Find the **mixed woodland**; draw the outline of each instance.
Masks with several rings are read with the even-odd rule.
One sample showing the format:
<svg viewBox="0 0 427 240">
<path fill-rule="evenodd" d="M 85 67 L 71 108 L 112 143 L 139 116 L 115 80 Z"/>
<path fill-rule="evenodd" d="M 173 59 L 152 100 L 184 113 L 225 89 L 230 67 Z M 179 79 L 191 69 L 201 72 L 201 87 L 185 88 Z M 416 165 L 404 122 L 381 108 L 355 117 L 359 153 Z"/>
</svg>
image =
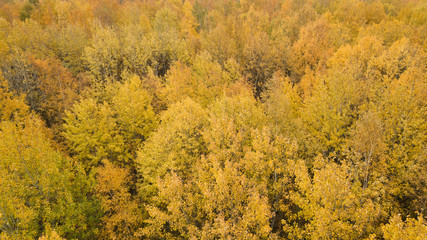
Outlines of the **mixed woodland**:
<svg viewBox="0 0 427 240">
<path fill-rule="evenodd" d="M 0 0 L 0 239 L 314 239 L 427 239 L 427 2 L 422 0 L 95 0 Z"/>
</svg>

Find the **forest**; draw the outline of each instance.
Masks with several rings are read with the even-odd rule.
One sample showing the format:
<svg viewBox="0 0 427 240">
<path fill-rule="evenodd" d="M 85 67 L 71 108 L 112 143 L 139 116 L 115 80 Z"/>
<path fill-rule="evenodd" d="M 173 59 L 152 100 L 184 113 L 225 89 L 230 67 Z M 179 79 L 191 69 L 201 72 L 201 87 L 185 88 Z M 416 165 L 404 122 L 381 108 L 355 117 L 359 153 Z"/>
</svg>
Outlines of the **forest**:
<svg viewBox="0 0 427 240">
<path fill-rule="evenodd" d="M 427 233 L 427 1 L 423 0 L 0 0 L 0 239 L 20 240 L 103 239 L 342 239 L 426 240 Z"/>
</svg>

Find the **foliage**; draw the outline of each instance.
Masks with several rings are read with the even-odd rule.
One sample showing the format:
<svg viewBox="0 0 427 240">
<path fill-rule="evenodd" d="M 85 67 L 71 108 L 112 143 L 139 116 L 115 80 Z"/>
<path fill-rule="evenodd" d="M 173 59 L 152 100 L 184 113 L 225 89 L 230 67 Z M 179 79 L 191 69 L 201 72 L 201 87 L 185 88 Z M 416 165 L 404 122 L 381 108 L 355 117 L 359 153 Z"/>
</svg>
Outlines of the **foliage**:
<svg viewBox="0 0 427 240">
<path fill-rule="evenodd" d="M 1 0 L 0 8 L 0 239 L 425 239 L 427 194 L 427 91 L 427 6 L 424 0 L 239 0 L 163 0 Z"/>
<path fill-rule="evenodd" d="M 136 238 L 135 233 L 141 221 L 141 216 L 136 201 L 132 199 L 132 197 L 126 185 L 129 181 L 129 173 L 127 170 L 116 167 L 107 161 L 105 161 L 103 167 L 98 168 L 97 186 L 95 188 L 96 194 L 100 200 L 102 209 L 105 215 L 102 217 L 103 225 L 100 237 L 102 238 L 115 239 L 131 239 Z"/>
<path fill-rule="evenodd" d="M 427 235 L 427 231 L 426 224 L 423 222 L 425 221 L 422 215 L 419 216 L 418 219 L 408 218 L 403 222 L 400 216 L 397 215 L 390 219 L 390 223 L 389 223 L 381 228 L 384 233 L 384 238 L 392 240 L 395 239 L 424 239 Z"/>
<path fill-rule="evenodd" d="M 107 88 L 109 89 L 105 101 L 101 102 L 97 102 L 97 100 L 102 101 L 102 96 L 95 96 L 82 99 L 74 105 L 71 111 L 67 111 L 66 114 L 63 134 L 67 141 L 71 152 L 78 160 L 82 161 L 87 169 L 98 166 L 103 159 L 108 159 L 118 165 L 125 166 L 123 165 L 132 164 L 136 151 L 140 143 L 148 138 L 156 123 L 156 117 L 151 106 L 151 97 L 146 90 L 142 88 L 142 82 L 136 75 L 128 79 L 123 83 L 111 83 Z"/>
<path fill-rule="evenodd" d="M 20 122 L 2 121 L 0 125 L 0 151 L 2 152 L 0 160 L 2 177 L 0 185 L 1 196 L 0 200 L 1 218 L 1 232 L 13 239 L 33 239 L 45 232 L 50 232 L 49 227 L 55 228 L 57 235 L 69 238 L 90 238 L 97 235 L 98 217 L 100 213 L 97 201 L 91 197 L 89 193 L 93 185 L 90 176 L 87 176 L 79 164 L 65 157 L 51 146 L 47 137 L 41 121 L 34 116 L 30 115 Z"/>
</svg>

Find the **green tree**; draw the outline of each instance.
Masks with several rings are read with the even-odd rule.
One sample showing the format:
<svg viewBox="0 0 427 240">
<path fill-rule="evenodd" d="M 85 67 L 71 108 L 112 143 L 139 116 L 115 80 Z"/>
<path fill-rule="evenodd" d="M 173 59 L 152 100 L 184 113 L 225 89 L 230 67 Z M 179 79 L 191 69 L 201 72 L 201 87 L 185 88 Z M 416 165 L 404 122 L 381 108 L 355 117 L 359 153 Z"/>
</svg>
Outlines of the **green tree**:
<svg viewBox="0 0 427 240">
<path fill-rule="evenodd" d="M 23 7 L 22 8 L 20 12 L 20 16 L 19 17 L 21 21 L 25 21 L 26 19 L 30 18 L 35 6 L 30 2 L 32 1 L 27 1 Z"/>
</svg>

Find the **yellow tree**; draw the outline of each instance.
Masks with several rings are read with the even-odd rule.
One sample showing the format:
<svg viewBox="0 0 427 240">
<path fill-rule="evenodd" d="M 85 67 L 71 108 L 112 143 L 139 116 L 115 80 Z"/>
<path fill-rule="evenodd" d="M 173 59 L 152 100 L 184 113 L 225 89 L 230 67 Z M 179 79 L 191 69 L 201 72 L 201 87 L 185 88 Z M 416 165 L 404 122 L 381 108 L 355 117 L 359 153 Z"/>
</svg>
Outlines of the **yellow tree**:
<svg viewBox="0 0 427 240">
<path fill-rule="evenodd" d="M 141 77 L 147 74 L 149 70 L 150 64 L 152 58 L 153 50 L 155 43 L 150 36 L 150 32 L 152 31 L 150 23 L 145 15 L 142 15 L 141 18 L 146 20 L 141 20 L 141 24 L 129 24 L 122 27 L 121 32 L 123 36 L 123 60 L 124 64 L 129 71 Z"/>
<path fill-rule="evenodd" d="M 67 70 L 71 72 L 74 77 L 80 74 L 86 70 L 86 63 L 83 57 L 85 47 L 88 47 L 89 43 L 89 36 L 88 32 L 83 26 L 75 25 L 67 23 L 63 26 L 57 27 L 51 27 L 46 30 L 48 35 L 49 41 L 49 47 L 53 52 L 57 59 L 61 60 L 62 64 Z M 64 3 L 68 3 L 66 2 L 61 2 L 57 4 Z M 67 9 L 67 11 L 72 11 L 71 9 Z"/>
<path fill-rule="evenodd" d="M 92 185 L 91 178 L 86 175 L 80 165 L 65 157 L 58 151 L 53 148 L 47 136 L 47 131 L 40 120 L 32 114 L 24 119 L 18 122 L 4 121 L 0 122 L 0 170 L 2 177 L 0 181 L 0 227 L 2 234 L 13 239 L 34 239 L 54 229 L 60 236 L 71 238 L 94 238 L 97 234 L 97 227 L 99 220 L 99 208 L 96 200 L 89 195 Z"/>
<path fill-rule="evenodd" d="M 319 17 L 318 13 L 316 11 L 310 3 L 305 3 L 302 1 L 285 1 L 281 4 L 281 8 L 278 11 L 278 17 L 274 20 L 283 23 L 283 31 L 285 31 L 285 35 L 289 38 L 292 43 L 298 40 L 301 29 L 305 26 Z"/>
<path fill-rule="evenodd" d="M 206 149 L 201 133 L 207 124 L 207 115 L 204 109 L 197 103 L 192 100 L 187 98 L 170 106 L 168 110 L 162 113 L 160 120 L 161 124 L 148 140 L 144 143 L 138 154 L 136 161 L 138 165 L 138 170 L 141 177 L 139 188 L 139 192 L 143 200 L 147 202 L 157 193 L 158 189 L 156 183 L 158 177 L 163 177 L 168 173 L 173 171 L 181 177 L 186 178 L 191 172 L 191 167 L 201 155 L 205 153 Z"/>
<path fill-rule="evenodd" d="M 102 218 L 103 224 L 103 228 L 100 233 L 100 237 L 104 239 L 137 239 L 136 233 L 142 221 L 141 220 L 142 215 L 135 200 L 134 201 L 129 190 L 130 174 L 127 170 L 115 166 L 106 160 L 102 162 L 104 166 L 97 168 L 97 184 L 95 190 L 97 196 L 100 200 L 102 209 L 104 213 Z"/>
<path fill-rule="evenodd" d="M 219 22 L 217 25 L 208 31 L 205 32 L 204 36 L 201 41 L 203 49 L 207 50 L 219 64 L 223 65 L 225 61 L 229 58 L 236 58 L 237 53 L 237 49 L 236 40 L 233 38 L 232 31 L 229 26 L 226 25 L 226 23 Z"/>
<path fill-rule="evenodd" d="M 123 60 L 121 43 L 118 35 L 114 29 L 110 27 L 104 27 L 99 23 L 94 23 L 92 29 L 93 34 L 91 44 L 90 46 L 85 47 L 84 52 L 84 58 L 86 61 L 92 75 L 96 81 L 104 82 L 107 79 L 120 80 L 123 69 Z"/>
<path fill-rule="evenodd" d="M 391 171 L 390 193 L 398 202 L 404 213 L 413 215 L 417 211 L 424 213 L 425 210 L 423 206 L 426 200 L 425 193 L 427 190 L 425 186 L 426 179 L 424 166 L 426 162 L 426 155 L 424 147 L 427 139 L 425 132 L 426 127 L 425 116 L 425 96 L 422 89 L 425 89 L 425 84 L 416 80 L 423 79 L 415 76 L 408 77 L 404 76 L 397 82 L 393 84 L 385 96 L 381 106 L 381 114 L 384 120 L 384 130 L 385 142 L 387 146 L 387 151 L 390 158 L 389 167 Z M 404 83 L 403 81 L 412 79 L 412 81 Z"/>
<path fill-rule="evenodd" d="M 126 150 L 129 155 L 128 158 L 134 158 L 141 143 L 147 139 L 151 133 L 156 128 L 157 122 L 157 118 L 151 105 L 152 97 L 148 91 L 145 88 L 144 84 L 140 78 L 134 75 L 129 77 L 123 84 L 114 84 L 109 87 L 113 88 L 113 94 L 110 104 L 116 116 L 115 117 L 119 134 L 123 137 Z"/>
<path fill-rule="evenodd" d="M 303 128 L 301 124 L 301 115 L 302 100 L 298 92 L 296 87 L 294 87 L 290 79 L 282 76 L 277 72 L 266 84 L 266 90 L 264 93 L 262 98 L 269 124 L 270 124 L 275 131 L 293 139 L 303 139 Z M 304 143 L 302 142 L 298 145 L 302 147 Z"/>
<path fill-rule="evenodd" d="M 377 1 L 370 3 L 360 1 L 350 0 L 346 0 L 338 3 L 336 9 L 333 14 L 340 21 L 350 28 L 352 32 L 352 36 L 356 37 L 358 33 L 360 28 L 367 24 L 380 23 L 384 19 L 386 19 L 386 15 L 385 11 L 384 6 L 381 2 Z"/>
<path fill-rule="evenodd" d="M 359 169 L 360 178 L 362 179 L 364 190 L 368 187 L 369 182 L 380 176 L 384 176 L 385 166 L 385 160 L 383 154 L 385 151 L 386 146 L 384 142 L 383 128 L 383 124 L 377 113 L 371 111 L 365 113 L 360 116 L 359 120 L 355 122 L 355 127 L 351 132 L 351 136 L 349 139 L 349 143 L 351 150 L 350 154 L 354 154 L 356 162 L 354 163 Z M 362 159 L 362 164 L 357 160 Z"/>
<path fill-rule="evenodd" d="M 341 47 L 328 61 L 329 69 L 323 74 L 317 74 L 312 81 L 314 90 L 309 97 L 304 100 L 303 113 L 305 117 L 302 120 L 305 124 L 307 131 L 312 136 L 306 140 L 312 143 L 307 144 L 310 154 L 316 155 L 320 151 L 326 156 L 330 156 L 334 157 L 342 155 L 345 147 L 345 141 L 349 135 L 349 130 L 354 121 L 358 118 L 361 108 L 367 103 L 369 99 L 377 100 L 383 85 L 381 78 L 371 63 L 377 61 L 384 49 L 380 42 L 373 38 L 365 38 L 360 40 L 358 44 L 352 47 L 348 46 Z"/>
<path fill-rule="evenodd" d="M 76 159 L 83 163 L 87 170 L 99 165 L 100 161 L 105 158 L 115 162 L 119 162 L 123 161 L 122 155 L 123 151 L 123 138 L 118 133 L 117 124 L 114 118 L 114 112 L 108 104 L 99 104 L 92 98 L 84 99 L 75 104 L 71 110 L 66 112 L 66 114 L 63 134 L 68 144 L 71 155 Z"/>
<path fill-rule="evenodd" d="M 8 43 L 13 46 L 12 50 L 16 50 L 24 52 L 29 55 L 31 54 L 38 58 L 51 57 L 53 53 L 50 48 L 49 39 L 49 35 L 40 24 L 32 20 L 30 20 L 23 22 L 13 22 L 11 30 L 8 35 Z"/>
<path fill-rule="evenodd" d="M 259 97 L 264 88 L 267 81 L 272 75 L 275 70 L 277 70 L 279 64 L 277 62 L 279 54 L 275 50 L 269 37 L 266 33 L 262 32 L 258 32 L 251 36 L 248 40 L 244 47 L 243 52 L 243 57 L 242 66 L 247 76 L 249 81 L 253 84 L 255 91 L 255 95 Z"/>
<path fill-rule="evenodd" d="M 310 134 L 307 138 L 308 143 L 306 143 L 308 156 L 314 156 L 321 152 L 326 157 L 336 158 L 341 156 L 344 146 L 345 140 L 348 136 L 348 129 L 351 125 L 357 115 L 357 108 L 353 108 L 353 105 L 356 104 L 359 97 L 357 83 L 353 82 L 340 72 L 336 71 L 331 74 L 322 82 L 319 80 L 317 81 L 316 90 L 310 98 L 306 100 L 305 104 L 302 110 L 302 115 L 305 116 L 302 120 L 306 131 Z"/>
<path fill-rule="evenodd" d="M 195 161 L 190 165 L 185 166 L 186 175 L 182 169 L 174 168 L 162 175 L 153 183 L 156 187 L 157 191 L 147 209 L 150 216 L 147 227 L 143 229 L 143 234 L 150 238 L 166 238 L 173 239 L 188 238 L 192 239 L 233 238 L 243 238 L 254 239 L 274 237 L 273 229 L 280 225 L 279 217 L 272 219 L 275 215 L 280 213 L 277 202 L 280 198 L 282 186 L 286 181 L 283 170 L 284 158 L 292 155 L 295 149 L 293 145 L 286 139 L 280 136 L 276 136 L 267 128 L 261 129 L 265 116 L 250 93 L 229 97 L 225 97 L 218 100 L 210 107 L 209 123 L 202 131 L 202 139 L 206 149 L 202 155 L 200 152 L 192 157 Z M 272 208 L 270 202 L 274 203 Z"/>
<path fill-rule="evenodd" d="M 38 238 L 38 240 L 65 240 L 64 238 L 60 237 L 58 233 L 54 230 L 48 230 L 44 235 Z"/>
<path fill-rule="evenodd" d="M 181 38 L 179 32 L 180 32 L 179 19 L 176 12 L 167 7 L 165 7 L 157 11 L 153 24 L 153 30 L 150 35 L 150 40 L 153 44 L 151 55 L 151 67 L 157 76 L 164 76 L 167 72 L 174 61 L 179 60 L 186 62 L 188 61 L 189 57 L 187 45 L 183 38 Z"/>
<path fill-rule="evenodd" d="M 88 169 L 99 165 L 100 161 L 104 159 L 109 159 L 113 164 L 133 168 L 133 161 L 137 153 L 135 153 L 141 142 L 148 138 L 149 134 L 154 128 L 156 124 L 156 117 L 151 106 L 151 97 L 144 88 L 140 79 L 136 76 L 131 76 L 122 83 L 115 82 L 107 84 L 103 89 L 100 94 L 85 98 L 76 103 L 71 110 L 66 112 L 64 128 L 64 136 L 68 142 L 71 153 L 78 159 L 83 162 Z"/>
<path fill-rule="evenodd" d="M 7 34 L 10 30 L 11 26 L 4 18 L 0 18 L 0 25 L 3 30 L 1 31 L 0 36 L 0 56 L 4 57 L 3 58 L 8 54 L 10 49 L 8 44 L 7 43 Z"/>
<path fill-rule="evenodd" d="M 198 48 L 199 36 L 199 35 L 196 30 L 197 26 L 197 21 L 194 15 L 193 14 L 193 5 L 187 0 L 183 3 L 182 10 L 182 15 L 180 21 L 180 28 L 182 36 L 188 41 L 191 49 L 195 50 Z"/>
<path fill-rule="evenodd" d="M 313 177 L 302 160 L 292 161 L 288 163 L 290 173 L 293 174 L 296 188 L 290 191 L 288 197 L 291 204 L 287 206 L 292 212 L 292 209 L 299 209 L 288 217 L 287 219 L 283 219 L 284 225 L 284 230 L 290 239 L 356 239 L 367 237 L 377 229 L 381 215 L 380 206 L 368 198 L 364 197 L 361 185 L 352 176 L 349 166 L 344 164 L 340 165 L 326 160 L 321 157 L 316 157 L 312 171 Z M 297 208 L 291 206 L 294 204 Z"/>
<path fill-rule="evenodd" d="M 301 28 L 299 39 L 293 45 L 291 50 L 290 63 L 292 68 L 292 72 L 299 78 L 305 74 L 307 68 L 316 71 L 324 68 L 327 59 L 333 54 L 334 50 L 332 40 L 330 35 L 331 25 L 326 17 L 323 17 Z"/>
<path fill-rule="evenodd" d="M 25 103 L 24 96 L 15 96 L 12 91 L 10 93 L 8 83 L 0 73 L 0 121 L 21 120 L 29 114 L 29 107 Z"/>
<path fill-rule="evenodd" d="M 401 216 L 396 215 L 391 218 L 389 223 L 381 227 L 384 239 L 389 240 L 395 240 L 399 239 L 406 240 L 412 239 L 417 240 L 425 239 L 427 236 L 427 226 L 425 220 L 422 215 L 418 216 L 418 219 L 411 218 L 407 218 L 406 221 L 402 221 Z"/>
<path fill-rule="evenodd" d="M 204 51 L 196 56 L 191 66 L 187 66 L 180 61 L 173 65 L 166 78 L 162 94 L 169 104 L 174 103 L 185 98 L 189 97 L 201 104 L 201 105 L 206 106 L 213 102 L 218 97 L 224 94 L 224 91 L 231 85 L 239 80 L 238 69 L 237 71 L 238 66 L 236 62 L 230 59 L 223 64 L 227 65 L 224 68 L 219 64 L 213 60 L 211 56 L 208 52 Z"/>
<path fill-rule="evenodd" d="M 390 159 L 388 163 L 390 174 L 390 189 L 388 192 L 398 204 L 394 207 L 399 213 L 415 217 L 415 212 L 425 213 L 424 205 L 426 200 L 425 195 L 426 189 L 425 184 L 426 180 L 424 167 L 426 160 L 425 144 L 427 140 L 426 135 L 426 111 L 425 106 L 426 96 L 425 92 L 426 84 L 426 53 L 419 45 L 411 43 L 408 39 L 403 38 L 392 45 L 381 57 L 379 63 L 375 65 L 383 73 L 383 77 L 387 87 L 384 91 L 379 106 L 379 113 L 384 124 L 384 140 L 387 147 L 386 151 Z"/>
</svg>

